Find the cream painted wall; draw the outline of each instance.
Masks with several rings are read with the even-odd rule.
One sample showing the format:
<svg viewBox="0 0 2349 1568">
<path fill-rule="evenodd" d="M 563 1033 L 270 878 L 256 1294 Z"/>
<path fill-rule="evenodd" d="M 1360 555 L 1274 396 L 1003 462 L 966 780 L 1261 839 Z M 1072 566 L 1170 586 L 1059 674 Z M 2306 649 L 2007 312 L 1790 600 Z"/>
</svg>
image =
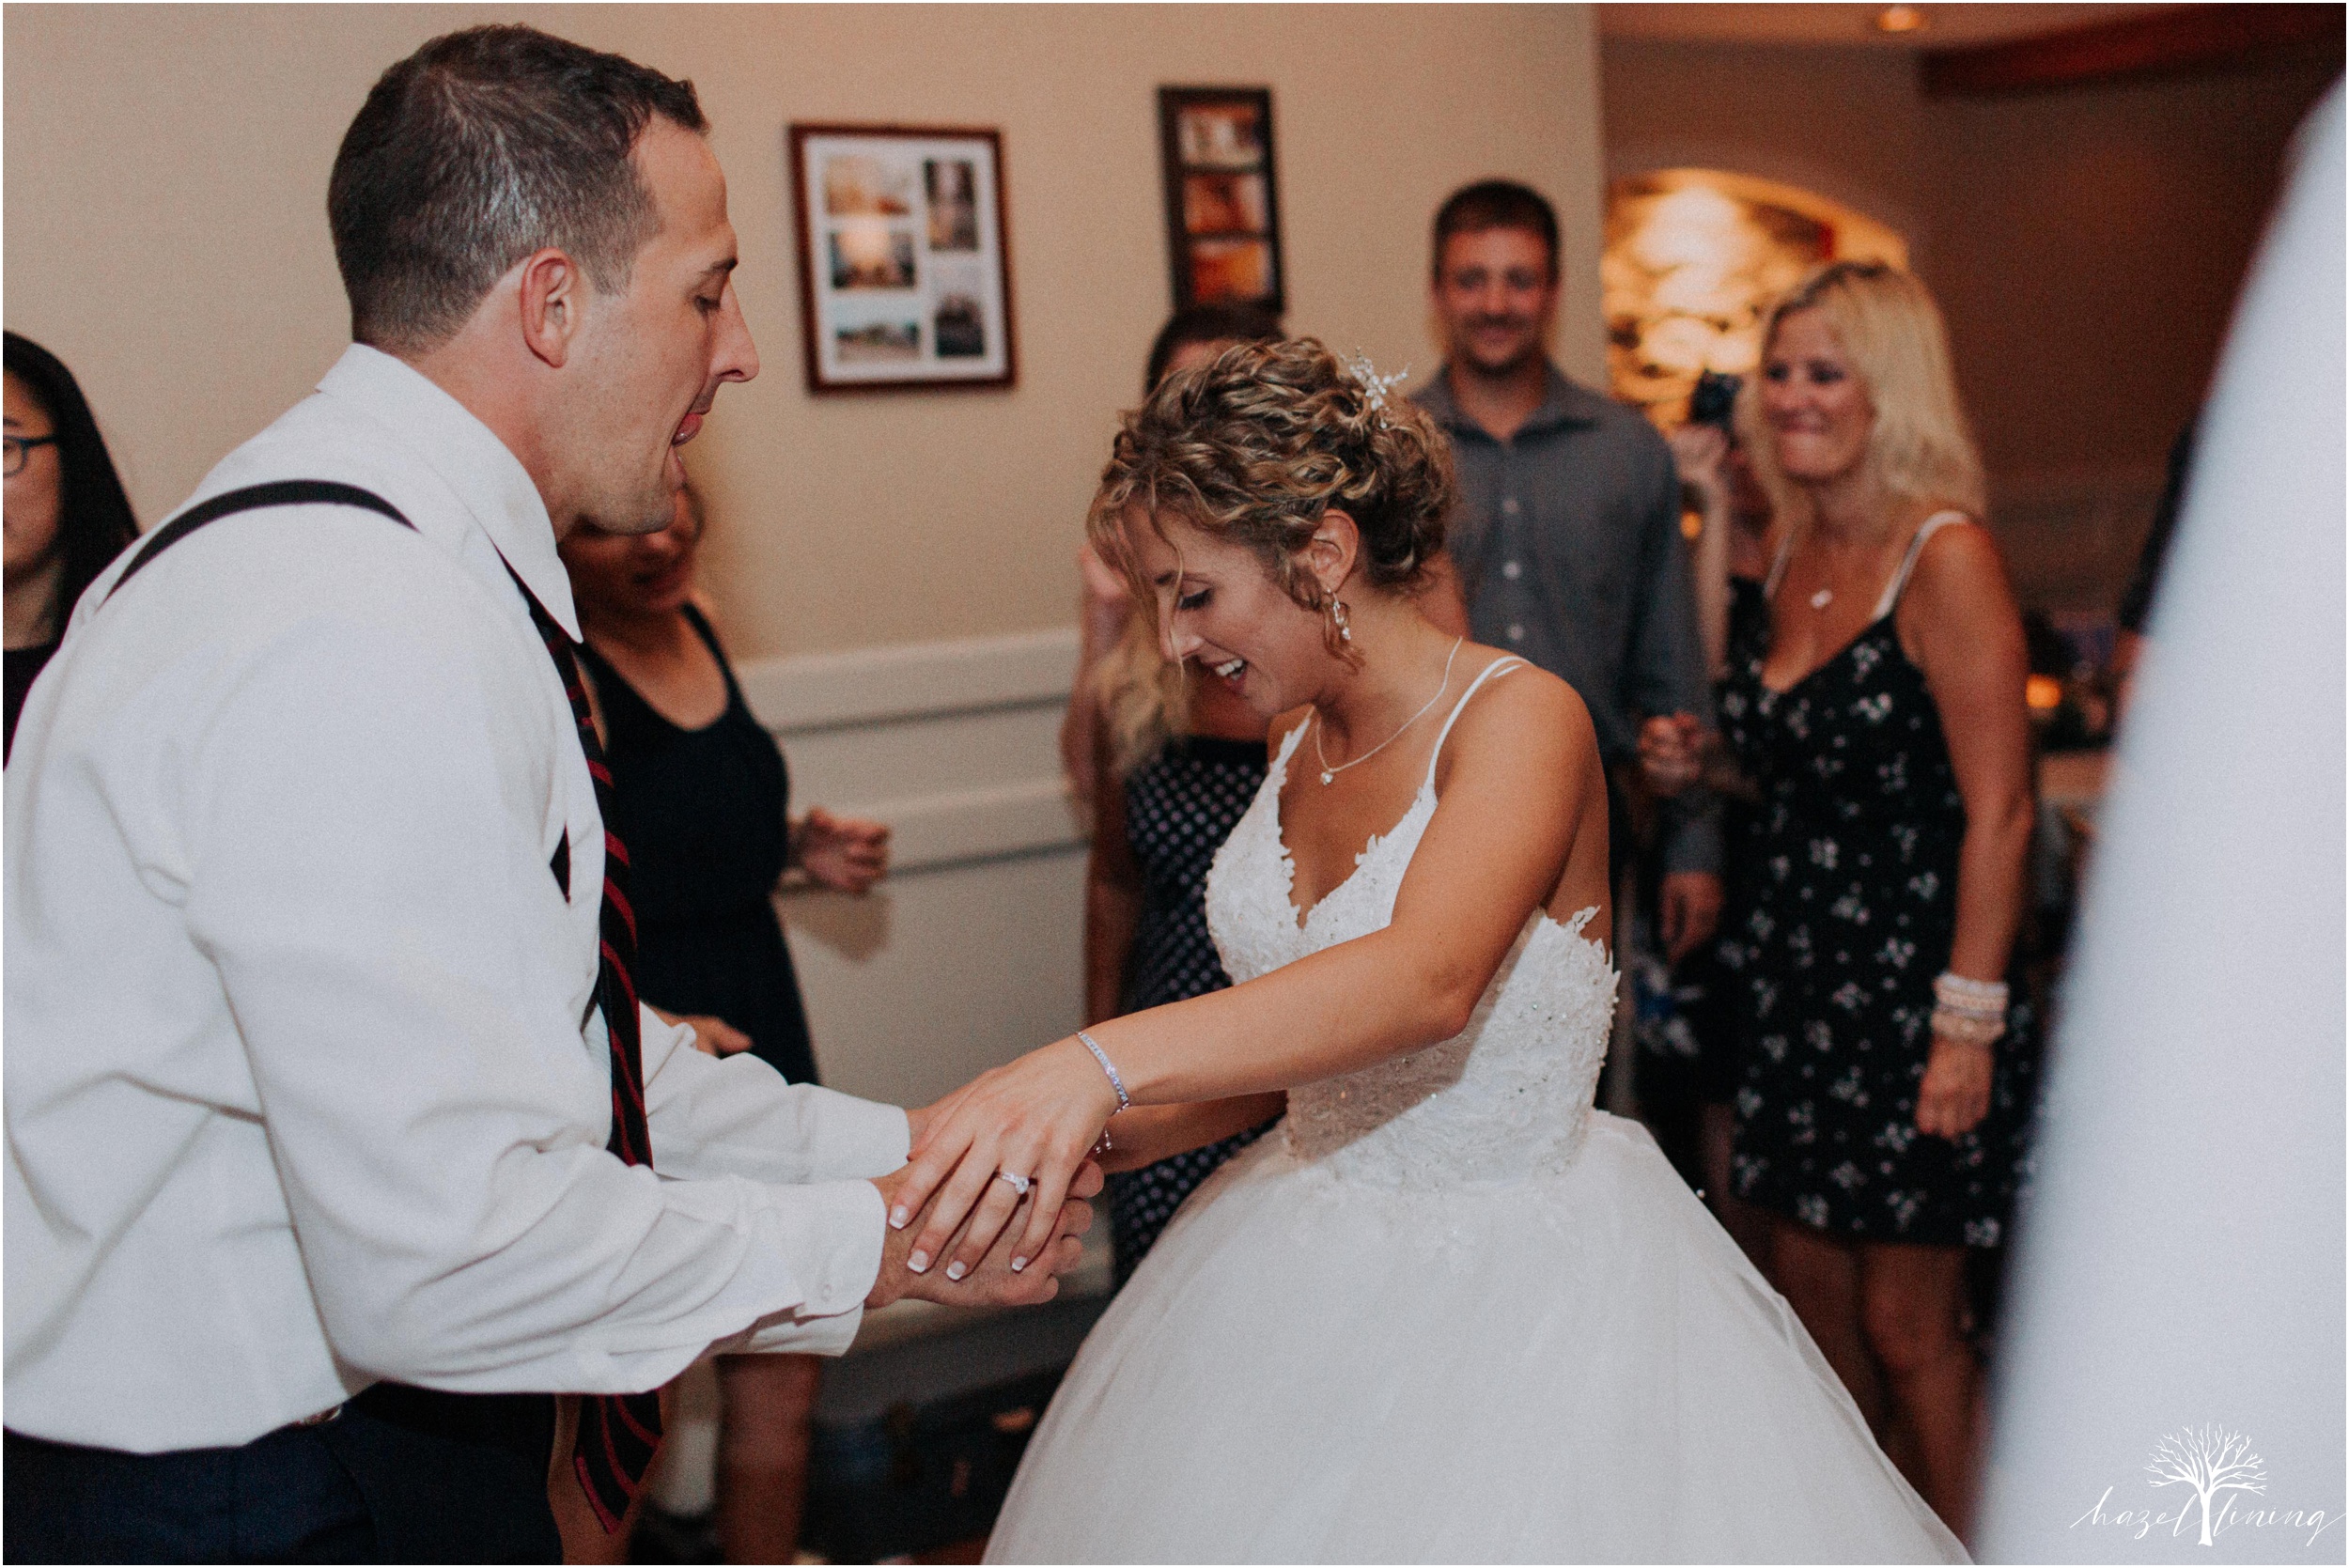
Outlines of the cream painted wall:
<svg viewBox="0 0 2349 1568">
<path fill-rule="evenodd" d="M 321 7 L 10 6 L 5 12 L 6 308 L 8 326 L 46 343 L 76 369 L 116 447 L 142 520 L 151 524 L 226 451 L 303 394 L 348 339 L 323 211 L 326 179 L 341 132 L 380 70 L 436 32 L 486 20 L 524 20 L 695 81 L 730 179 L 744 307 L 766 361 L 758 380 L 726 392 L 692 458 L 719 520 L 707 566 L 739 656 L 756 656 L 1022 630 L 1069 620 L 1081 514 L 1120 406 L 1133 399 L 1144 346 L 1168 308 L 1153 93 L 1157 84 L 1262 83 L 1272 86 L 1293 327 L 1424 377 L 1436 365 L 1423 287 L 1428 219 L 1451 187 L 1493 173 L 1525 179 L 1553 195 L 1568 228 L 1559 357 L 1571 372 L 1595 380 L 1602 365 L 1596 264 L 1601 179 L 1594 27 L 1587 7 Z M 1016 390 L 812 398 L 803 388 L 783 129 L 791 119 L 997 125 L 1004 133 L 1020 377 Z"/>
</svg>

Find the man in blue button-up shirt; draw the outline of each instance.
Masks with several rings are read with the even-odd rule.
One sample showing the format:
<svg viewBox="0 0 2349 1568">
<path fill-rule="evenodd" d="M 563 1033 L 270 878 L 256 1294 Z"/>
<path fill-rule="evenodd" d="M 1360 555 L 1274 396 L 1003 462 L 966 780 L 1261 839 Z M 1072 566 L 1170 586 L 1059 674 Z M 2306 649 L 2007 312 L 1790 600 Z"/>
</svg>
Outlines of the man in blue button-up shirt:
<svg viewBox="0 0 2349 1568">
<path fill-rule="evenodd" d="M 1678 535 L 1680 503 L 1674 465 L 1663 440 L 1639 413 L 1570 381 L 1548 362 L 1545 348 L 1558 298 L 1557 225 L 1550 205 L 1529 187 L 1494 179 L 1462 189 L 1437 217 L 1433 296 L 1447 339 L 1447 365 L 1418 399 L 1454 437 L 1461 498 L 1449 540 L 1477 640 L 1517 652 L 1570 682 L 1584 698 L 1610 765 L 1633 763 L 1640 722 L 1655 715 L 1687 715 L 1710 724 L 1710 701 L 1686 555 Z M 1658 932 L 1674 958 L 1710 936 L 1721 904 L 1717 814 L 1700 800 L 1666 803 Z"/>
</svg>

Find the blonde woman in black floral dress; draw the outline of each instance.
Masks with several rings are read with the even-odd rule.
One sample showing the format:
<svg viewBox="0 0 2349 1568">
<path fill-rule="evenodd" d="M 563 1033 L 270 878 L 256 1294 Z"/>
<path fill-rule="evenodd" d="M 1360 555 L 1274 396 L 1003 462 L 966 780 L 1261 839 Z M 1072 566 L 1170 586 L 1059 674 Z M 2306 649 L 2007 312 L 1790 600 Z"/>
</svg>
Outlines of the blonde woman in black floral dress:
<svg viewBox="0 0 2349 1568">
<path fill-rule="evenodd" d="M 1839 262 L 1814 274 L 1772 311 L 1761 374 L 1741 396 L 1740 424 L 1783 534 L 1760 614 L 1740 625 L 1719 706 L 1724 736 L 1760 796 L 1733 848 L 1747 905 L 1723 923 L 1743 1063 L 1733 1175 L 1738 1196 L 1770 1212 L 1772 1275 L 1928 1501 L 1962 1534 L 1969 1512 L 1979 1369 L 1964 1330 L 1965 1250 L 1999 1243 L 2021 1171 L 2033 1078 L 2031 1018 L 2004 990 L 2021 910 L 2033 808 L 2023 632 L 1993 540 L 1980 525 L 1981 470 L 1956 397 L 1938 311 L 1914 278 L 1880 266 Z M 1683 738 L 1660 721 L 1646 740 L 1654 755 Z"/>
</svg>

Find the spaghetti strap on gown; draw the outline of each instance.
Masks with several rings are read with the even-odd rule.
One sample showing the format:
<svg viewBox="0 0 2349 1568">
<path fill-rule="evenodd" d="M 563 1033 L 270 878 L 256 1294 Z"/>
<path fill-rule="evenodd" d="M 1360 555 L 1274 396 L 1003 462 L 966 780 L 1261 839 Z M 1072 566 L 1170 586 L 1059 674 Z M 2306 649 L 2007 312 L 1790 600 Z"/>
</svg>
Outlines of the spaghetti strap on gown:
<svg viewBox="0 0 2349 1568">
<path fill-rule="evenodd" d="M 1194 1193 L 1092 1333 L 1037 1430 L 989 1545 L 989 1561 L 1953 1561 L 1964 1550 L 1880 1452 L 1854 1405 L 1785 1302 L 1763 1281 L 1638 1126 L 1592 1109 L 1612 1014 L 1615 976 L 1582 911 L 1564 924 L 1535 911 L 1459 1036 L 1291 1093 L 1287 1119 Z M 1298 922 L 1278 800 L 1302 725 L 1285 739 L 1256 798 L 1217 857 L 1208 883 L 1209 925 L 1236 983 L 1383 927 L 1437 801 L 1434 768 L 1395 828 L 1365 847 L 1351 876 Z"/>
</svg>

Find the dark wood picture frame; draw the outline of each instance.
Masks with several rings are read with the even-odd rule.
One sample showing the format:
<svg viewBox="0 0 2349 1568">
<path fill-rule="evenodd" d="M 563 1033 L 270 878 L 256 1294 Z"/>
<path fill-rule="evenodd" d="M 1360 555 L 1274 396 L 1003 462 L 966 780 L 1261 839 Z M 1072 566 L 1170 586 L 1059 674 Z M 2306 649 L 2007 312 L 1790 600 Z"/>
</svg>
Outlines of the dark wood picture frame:
<svg viewBox="0 0 2349 1568">
<path fill-rule="evenodd" d="M 1176 310 L 1209 303 L 1258 303 L 1280 315 L 1287 309 L 1270 88 L 1160 86 L 1158 91 L 1161 158 L 1172 296 Z"/>
<path fill-rule="evenodd" d="M 991 128 L 794 122 L 787 127 L 806 386 L 811 394 L 1010 388 L 1017 383 L 1017 346 L 1002 132 Z M 843 207 L 832 177 L 836 163 L 849 205 Z M 820 183 L 810 167 L 816 158 L 826 160 Z M 950 181 L 960 189 L 942 200 L 939 187 Z M 850 165 L 875 178 L 855 179 Z"/>
</svg>

